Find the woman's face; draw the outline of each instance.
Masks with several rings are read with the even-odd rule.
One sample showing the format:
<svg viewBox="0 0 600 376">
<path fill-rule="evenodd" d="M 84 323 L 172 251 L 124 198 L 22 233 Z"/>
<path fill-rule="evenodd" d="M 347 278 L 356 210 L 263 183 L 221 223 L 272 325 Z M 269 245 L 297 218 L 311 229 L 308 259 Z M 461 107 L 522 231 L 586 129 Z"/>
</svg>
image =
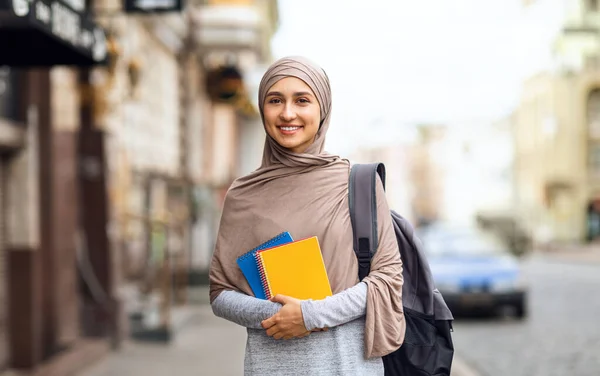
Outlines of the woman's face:
<svg viewBox="0 0 600 376">
<path fill-rule="evenodd" d="M 265 98 L 263 113 L 266 131 L 279 145 L 296 153 L 303 153 L 314 141 L 320 125 L 320 106 L 316 97 L 308 85 L 303 81 L 294 77 L 287 77 L 278 81 L 269 89 Z"/>
</svg>

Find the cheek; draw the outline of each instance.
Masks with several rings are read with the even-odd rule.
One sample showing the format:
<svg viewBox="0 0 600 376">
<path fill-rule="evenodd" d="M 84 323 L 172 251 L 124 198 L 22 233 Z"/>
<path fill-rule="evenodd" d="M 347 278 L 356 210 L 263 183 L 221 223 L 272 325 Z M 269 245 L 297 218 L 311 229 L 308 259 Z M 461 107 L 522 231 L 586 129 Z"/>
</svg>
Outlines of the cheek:
<svg viewBox="0 0 600 376">
<path fill-rule="evenodd" d="M 264 120 L 267 126 L 271 126 L 274 124 L 276 116 L 273 111 L 265 110 L 263 112 Z"/>
<path fill-rule="evenodd" d="M 318 130 L 320 123 L 320 111 L 316 110 L 318 111 L 312 111 L 310 115 L 312 120 L 311 123 L 312 126 L 317 128 L 317 130 Z"/>
</svg>

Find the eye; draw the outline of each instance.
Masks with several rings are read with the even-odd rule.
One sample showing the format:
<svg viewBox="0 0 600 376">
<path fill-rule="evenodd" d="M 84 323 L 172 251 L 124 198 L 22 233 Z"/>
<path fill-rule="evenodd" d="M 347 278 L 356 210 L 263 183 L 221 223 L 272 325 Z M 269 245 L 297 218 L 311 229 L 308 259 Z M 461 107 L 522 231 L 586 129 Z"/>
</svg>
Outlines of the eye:
<svg viewBox="0 0 600 376">
<path fill-rule="evenodd" d="M 267 102 L 271 104 L 276 104 L 281 103 L 281 100 L 278 98 L 272 98 Z"/>
<path fill-rule="evenodd" d="M 306 104 L 311 102 L 306 98 L 300 98 L 299 97 L 298 102 L 301 103 Z"/>
</svg>

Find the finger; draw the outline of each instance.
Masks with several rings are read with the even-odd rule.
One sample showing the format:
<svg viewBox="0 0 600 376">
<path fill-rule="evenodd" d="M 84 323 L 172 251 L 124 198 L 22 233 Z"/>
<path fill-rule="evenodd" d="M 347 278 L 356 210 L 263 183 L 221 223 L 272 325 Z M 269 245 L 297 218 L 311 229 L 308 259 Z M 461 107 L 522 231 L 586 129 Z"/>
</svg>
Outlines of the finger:
<svg viewBox="0 0 600 376">
<path fill-rule="evenodd" d="M 294 338 L 294 336 L 292 335 L 287 335 L 282 338 L 285 340 L 289 340 Z"/>
<path fill-rule="evenodd" d="M 273 302 L 279 303 L 283 305 L 284 305 L 289 302 L 289 297 L 288 297 L 284 295 L 278 294 L 271 298 L 272 303 Z"/>
<path fill-rule="evenodd" d="M 275 325 L 276 323 L 275 315 L 271 317 L 262 321 L 261 324 L 264 329 L 268 329 Z"/>
<path fill-rule="evenodd" d="M 283 338 L 284 336 L 285 335 L 281 332 L 278 332 L 273 335 L 273 338 L 278 340 Z"/>
<path fill-rule="evenodd" d="M 273 337 L 274 335 L 280 331 L 278 327 L 276 326 L 274 326 L 266 330 L 266 334 L 269 336 Z"/>
</svg>

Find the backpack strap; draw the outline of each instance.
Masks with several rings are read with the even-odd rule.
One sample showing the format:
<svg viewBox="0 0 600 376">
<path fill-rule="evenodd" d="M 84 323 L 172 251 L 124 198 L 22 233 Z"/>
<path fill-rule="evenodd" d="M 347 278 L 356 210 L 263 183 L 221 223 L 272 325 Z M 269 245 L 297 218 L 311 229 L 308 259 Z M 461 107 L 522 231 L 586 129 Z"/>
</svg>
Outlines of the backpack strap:
<svg viewBox="0 0 600 376">
<path fill-rule="evenodd" d="M 350 216 L 353 229 L 353 245 L 355 253 L 358 259 L 359 269 L 359 279 L 361 280 L 369 274 L 371 260 L 378 247 L 377 205 L 376 192 L 376 179 L 379 174 L 385 190 L 385 166 L 381 163 L 374 163 L 372 164 L 357 164 L 353 165 L 350 172 L 349 185 L 349 204 Z"/>
</svg>

